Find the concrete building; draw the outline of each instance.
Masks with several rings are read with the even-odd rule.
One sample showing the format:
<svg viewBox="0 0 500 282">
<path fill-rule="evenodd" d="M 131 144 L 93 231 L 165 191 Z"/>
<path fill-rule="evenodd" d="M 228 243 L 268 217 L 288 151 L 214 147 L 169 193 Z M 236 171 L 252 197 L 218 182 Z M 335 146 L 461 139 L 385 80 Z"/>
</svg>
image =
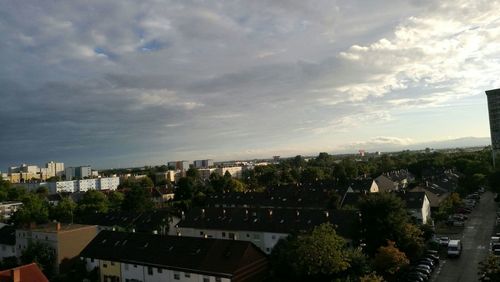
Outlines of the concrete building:
<svg viewBox="0 0 500 282">
<path fill-rule="evenodd" d="M 12 226 L 6 225 L 2 227 L 0 227 L 0 261 L 8 257 L 14 257 L 17 255 L 15 245 L 16 240 L 15 239 L 15 228 Z"/>
<path fill-rule="evenodd" d="M 185 160 L 181 161 L 171 161 L 167 163 L 167 164 L 169 168 L 173 168 L 175 170 L 187 171 L 189 168 L 189 162 Z"/>
<path fill-rule="evenodd" d="M 73 180 L 74 178 L 79 179 L 83 179 L 88 178 L 92 176 L 92 170 L 90 166 L 81 166 L 77 167 L 69 167 L 65 169 L 66 180 Z"/>
<path fill-rule="evenodd" d="M 8 220 L 23 204 L 22 202 L 16 201 L 11 201 L 7 202 L 0 202 L 0 221 L 4 220 Z"/>
<path fill-rule="evenodd" d="M 48 171 L 49 177 L 56 176 L 61 176 L 63 175 L 65 171 L 64 167 L 64 163 L 54 162 L 55 161 L 51 161 L 46 164 L 46 167 Z"/>
<path fill-rule="evenodd" d="M 231 167 L 223 167 L 217 168 L 217 172 L 221 175 L 224 176 L 226 172 L 228 172 L 230 173 L 232 178 L 241 179 L 242 177 L 243 167 L 239 166 L 235 166 Z"/>
<path fill-rule="evenodd" d="M 208 180 L 213 172 L 217 172 L 217 169 L 215 168 L 200 168 L 202 169 L 198 169 L 200 176 L 201 179 L 204 180 Z"/>
<path fill-rule="evenodd" d="M 496 166 L 497 155 L 500 149 L 500 88 L 486 91 L 488 106 L 489 118 L 491 139 L 492 147 L 493 165 Z"/>
<path fill-rule="evenodd" d="M 205 160 L 195 160 L 193 163 L 194 167 L 197 168 L 208 168 L 214 166 L 214 161 L 211 159 L 207 159 Z"/>
<path fill-rule="evenodd" d="M 19 258 L 22 252 L 22 251 L 28 247 L 29 243 L 34 242 L 40 242 L 48 245 L 54 250 L 56 257 L 56 263 L 53 268 L 58 272 L 66 267 L 73 262 L 74 259 L 78 257 L 80 253 L 97 234 L 97 226 L 93 225 L 65 224 L 63 225 L 58 223 L 28 228 L 18 229 L 16 231 L 16 253 Z"/>
</svg>

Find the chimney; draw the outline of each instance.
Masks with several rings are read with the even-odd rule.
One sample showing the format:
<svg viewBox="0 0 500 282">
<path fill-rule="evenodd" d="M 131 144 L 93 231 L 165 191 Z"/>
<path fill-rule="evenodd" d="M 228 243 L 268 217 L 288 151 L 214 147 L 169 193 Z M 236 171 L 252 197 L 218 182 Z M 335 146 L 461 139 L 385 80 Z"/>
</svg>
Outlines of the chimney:
<svg viewBox="0 0 500 282">
<path fill-rule="evenodd" d="M 296 216 L 299 217 L 300 215 L 300 211 L 298 209 L 296 212 Z"/>
<path fill-rule="evenodd" d="M 226 214 L 226 210 L 224 209 L 222 211 L 224 216 Z"/>
<path fill-rule="evenodd" d="M 273 210 L 271 208 L 269 211 L 269 215 L 271 218 L 273 214 Z"/>
<path fill-rule="evenodd" d="M 19 268 L 15 268 L 10 270 L 11 277 L 11 281 L 14 282 L 21 282 L 20 268 L 19 270 Z"/>
<path fill-rule="evenodd" d="M 329 212 L 327 211 L 325 211 L 325 214 L 326 218 L 329 218 Z"/>
<path fill-rule="evenodd" d="M 183 210 L 181 213 L 181 217 L 183 221 L 185 218 L 185 214 Z"/>
<path fill-rule="evenodd" d="M 201 216 L 204 217 L 205 215 L 205 209 L 201 209 Z"/>
<path fill-rule="evenodd" d="M 56 224 L 56 231 L 60 231 L 61 229 L 61 225 L 58 221 Z"/>
</svg>

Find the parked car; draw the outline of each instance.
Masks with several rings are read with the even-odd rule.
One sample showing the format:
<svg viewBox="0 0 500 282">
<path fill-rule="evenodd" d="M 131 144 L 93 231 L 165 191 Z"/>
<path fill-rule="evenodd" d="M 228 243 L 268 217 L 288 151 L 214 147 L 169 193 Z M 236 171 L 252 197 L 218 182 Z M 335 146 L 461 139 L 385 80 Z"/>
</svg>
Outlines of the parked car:
<svg viewBox="0 0 500 282">
<path fill-rule="evenodd" d="M 450 217 L 454 220 L 457 220 L 464 221 L 468 219 L 468 217 L 466 215 L 462 214 L 454 214 Z"/>
<path fill-rule="evenodd" d="M 426 275 L 416 271 L 414 271 L 407 274 L 406 278 L 407 279 L 402 281 L 415 282 L 424 282 L 428 280 L 427 276 Z"/>
<path fill-rule="evenodd" d="M 423 259 L 420 259 L 415 262 L 417 266 L 418 265 L 424 265 L 430 267 L 432 271 L 434 269 L 436 265 L 435 264 L 432 259 L 421 258 Z"/>
<path fill-rule="evenodd" d="M 412 268 L 412 271 L 414 271 L 424 274 L 426 277 L 426 279 L 429 279 L 431 276 L 432 271 L 428 268 L 421 266 L 416 266 Z"/>
<path fill-rule="evenodd" d="M 472 212 L 472 210 L 467 207 L 459 207 L 454 211 L 458 214 L 468 214 Z"/>
<path fill-rule="evenodd" d="M 450 240 L 450 238 L 446 236 L 442 236 L 444 237 L 440 237 L 439 239 L 439 241 L 440 239 L 439 244 L 443 246 L 448 246 L 448 244 Z"/>
<path fill-rule="evenodd" d="M 439 256 L 438 256 L 434 254 L 427 254 L 423 257 L 426 258 L 428 258 L 432 260 L 436 266 L 437 265 L 440 263 L 440 259 Z"/>
</svg>

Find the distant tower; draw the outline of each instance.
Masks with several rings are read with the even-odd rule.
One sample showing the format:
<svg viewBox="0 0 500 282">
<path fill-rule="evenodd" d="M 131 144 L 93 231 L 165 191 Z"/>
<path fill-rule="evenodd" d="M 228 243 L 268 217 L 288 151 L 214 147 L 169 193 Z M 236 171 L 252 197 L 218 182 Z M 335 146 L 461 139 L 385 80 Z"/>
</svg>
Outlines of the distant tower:
<svg viewBox="0 0 500 282">
<path fill-rule="evenodd" d="M 500 149 L 500 89 L 490 90 L 486 91 L 487 98 L 488 104 L 489 117 L 490 129 L 492 148 L 492 152 L 493 166 L 496 167 L 496 156 Z"/>
<path fill-rule="evenodd" d="M 365 155 L 365 150 L 364 149 L 360 149 L 359 152 L 360 157 L 364 157 Z"/>
</svg>

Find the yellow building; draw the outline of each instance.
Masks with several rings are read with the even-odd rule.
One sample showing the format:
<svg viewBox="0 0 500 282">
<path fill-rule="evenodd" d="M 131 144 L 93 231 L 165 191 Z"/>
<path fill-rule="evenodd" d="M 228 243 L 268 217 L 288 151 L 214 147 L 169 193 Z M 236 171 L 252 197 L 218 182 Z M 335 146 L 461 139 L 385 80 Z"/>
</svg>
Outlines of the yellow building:
<svg viewBox="0 0 500 282">
<path fill-rule="evenodd" d="M 100 276 L 100 281 L 105 282 L 117 282 L 121 281 L 121 266 L 120 262 L 114 261 L 100 260 L 99 262 Z"/>
</svg>

